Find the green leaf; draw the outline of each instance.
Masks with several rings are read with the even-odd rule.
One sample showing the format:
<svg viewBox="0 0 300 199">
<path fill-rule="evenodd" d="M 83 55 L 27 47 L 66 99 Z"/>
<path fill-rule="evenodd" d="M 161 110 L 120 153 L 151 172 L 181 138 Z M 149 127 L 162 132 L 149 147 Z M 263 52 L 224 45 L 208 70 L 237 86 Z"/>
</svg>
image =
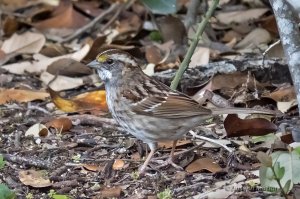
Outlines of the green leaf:
<svg viewBox="0 0 300 199">
<path fill-rule="evenodd" d="M 51 196 L 53 197 L 51 198 L 56 199 L 69 199 L 69 196 L 65 195 L 55 194 Z"/>
<path fill-rule="evenodd" d="M 284 186 L 283 189 L 285 193 L 288 193 L 291 186 L 291 180 L 288 180 Z"/>
<path fill-rule="evenodd" d="M 297 147 L 293 150 L 296 152 L 299 154 L 300 154 L 300 147 Z"/>
<path fill-rule="evenodd" d="M 149 35 L 149 36 L 152 41 L 162 41 L 162 37 L 159 31 L 152 31 Z"/>
<path fill-rule="evenodd" d="M 278 179 L 282 179 L 284 175 L 285 171 L 285 168 L 284 167 L 280 167 L 279 161 L 278 163 L 277 161 L 274 165 L 274 169 L 276 176 Z"/>
<path fill-rule="evenodd" d="M 6 162 L 4 160 L 3 155 L 0 155 L 0 170 L 4 168 Z"/>
<path fill-rule="evenodd" d="M 168 188 L 163 191 L 157 194 L 157 198 L 160 199 L 171 199 L 172 197 L 172 193 L 170 189 Z"/>
<path fill-rule="evenodd" d="M 4 184 L 0 184 L 0 199 L 15 199 L 16 197 L 15 193 L 11 190 Z"/>
<path fill-rule="evenodd" d="M 271 154 L 272 160 L 273 168 L 278 179 L 279 177 L 280 179 L 280 183 L 282 186 L 286 186 L 287 193 L 292 189 L 294 184 L 299 184 L 300 182 L 300 154 L 296 151 L 295 150 L 291 152 L 282 151 L 278 151 Z M 263 165 L 260 169 L 260 173 L 261 185 L 266 188 L 269 187 L 273 187 L 278 189 L 279 187 L 278 183 L 276 182 L 274 174 L 270 173 L 272 172 L 271 168 L 264 166 Z M 288 183 L 289 179 L 292 182 Z"/>
<path fill-rule="evenodd" d="M 261 152 L 259 151 L 257 154 L 257 158 L 264 166 L 268 167 L 272 167 L 272 158 L 266 154 L 267 153 Z"/>
<path fill-rule="evenodd" d="M 176 4 L 176 0 L 140 0 L 153 12 L 151 13 L 158 14 L 171 14 L 176 13 L 177 9 Z"/>
<path fill-rule="evenodd" d="M 274 143 L 277 138 L 278 140 L 278 138 L 275 134 L 271 133 L 263 136 L 253 136 L 251 140 L 252 140 L 253 143 L 264 142 L 269 142 Z"/>
</svg>

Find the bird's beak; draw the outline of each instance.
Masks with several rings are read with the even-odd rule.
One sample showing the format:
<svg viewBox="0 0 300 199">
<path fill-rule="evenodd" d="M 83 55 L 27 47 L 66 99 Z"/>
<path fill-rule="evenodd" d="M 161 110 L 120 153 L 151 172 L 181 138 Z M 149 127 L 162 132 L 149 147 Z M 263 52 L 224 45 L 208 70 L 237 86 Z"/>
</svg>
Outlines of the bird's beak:
<svg viewBox="0 0 300 199">
<path fill-rule="evenodd" d="M 97 69 L 98 67 L 99 69 L 99 63 L 95 60 L 94 60 L 88 64 L 87 65 L 88 67 Z"/>
</svg>

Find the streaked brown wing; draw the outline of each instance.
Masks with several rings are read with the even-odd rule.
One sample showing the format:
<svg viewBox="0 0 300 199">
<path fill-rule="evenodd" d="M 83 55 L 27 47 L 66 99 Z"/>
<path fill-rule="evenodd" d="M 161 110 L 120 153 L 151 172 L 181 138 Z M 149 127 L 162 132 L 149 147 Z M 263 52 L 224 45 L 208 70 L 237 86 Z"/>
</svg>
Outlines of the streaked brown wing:
<svg viewBox="0 0 300 199">
<path fill-rule="evenodd" d="M 153 116 L 163 118 L 183 118 L 201 115 L 211 114 L 211 111 L 202 107 L 201 105 L 189 97 L 183 94 L 175 92 L 169 92 L 162 96 L 156 97 L 158 96 L 149 96 L 140 101 L 136 103 L 132 106 L 132 110 L 138 114 Z"/>
</svg>

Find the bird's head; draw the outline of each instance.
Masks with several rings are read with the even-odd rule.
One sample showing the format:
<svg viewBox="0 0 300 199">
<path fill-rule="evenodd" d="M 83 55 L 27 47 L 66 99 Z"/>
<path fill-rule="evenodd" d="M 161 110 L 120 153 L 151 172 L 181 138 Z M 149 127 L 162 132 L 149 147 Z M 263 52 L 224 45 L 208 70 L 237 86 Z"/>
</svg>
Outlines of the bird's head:
<svg viewBox="0 0 300 199">
<path fill-rule="evenodd" d="M 132 56 L 128 53 L 127 52 L 115 49 L 109 49 L 111 50 L 106 50 L 97 55 L 96 59 L 88 64 L 89 67 L 96 69 L 97 72 L 99 76 L 104 82 L 108 82 L 112 79 L 121 78 L 125 75 L 130 71 L 139 69 L 138 63 L 136 61 L 133 56 Z"/>
</svg>

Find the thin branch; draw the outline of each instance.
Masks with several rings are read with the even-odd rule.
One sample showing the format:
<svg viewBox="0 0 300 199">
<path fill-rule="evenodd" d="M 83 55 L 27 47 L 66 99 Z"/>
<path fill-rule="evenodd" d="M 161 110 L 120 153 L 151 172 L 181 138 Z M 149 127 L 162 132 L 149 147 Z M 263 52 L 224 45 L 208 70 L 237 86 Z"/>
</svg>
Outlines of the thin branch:
<svg viewBox="0 0 300 199">
<path fill-rule="evenodd" d="M 81 34 L 95 26 L 95 24 L 99 22 L 104 19 L 105 16 L 111 13 L 116 10 L 119 6 L 122 6 L 118 3 L 115 3 L 110 6 L 110 7 L 95 18 L 92 21 L 81 28 L 77 30 L 71 35 L 65 38 L 63 38 L 61 42 L 68 42 L 73 39 L 80 35 Z"/>
<path fill-rule="evenodd" d="M 197 135 L 194 131 L 190 130 L 189 133 L 193 136 L 199 139 L 207 141 L 214 144 L 218 145 L 222 147 L 230 153 L 233 153 L 234 151 L 234 150 L 221 143 L 216 140 L 208 138 L 203 136 Z"/>
<path fill-rule="evenodd" d="M 213 13 L 219 3 L 219 0 L 214 0 L 211 6 L 207 12 L 204 18 L 198 26 L 197 32 L 196 33 L 189 48 L 187 53 L 176 74 L 172 82 L 170 87 L 175 90 L 177 87 L 180 81 L 183 74 L 188 67 L 189 64 L 192 56 L 195 50 L 197 45 L 200 40 L 206 26 L 209 21 L 209 20 Z"/>
</svg>

